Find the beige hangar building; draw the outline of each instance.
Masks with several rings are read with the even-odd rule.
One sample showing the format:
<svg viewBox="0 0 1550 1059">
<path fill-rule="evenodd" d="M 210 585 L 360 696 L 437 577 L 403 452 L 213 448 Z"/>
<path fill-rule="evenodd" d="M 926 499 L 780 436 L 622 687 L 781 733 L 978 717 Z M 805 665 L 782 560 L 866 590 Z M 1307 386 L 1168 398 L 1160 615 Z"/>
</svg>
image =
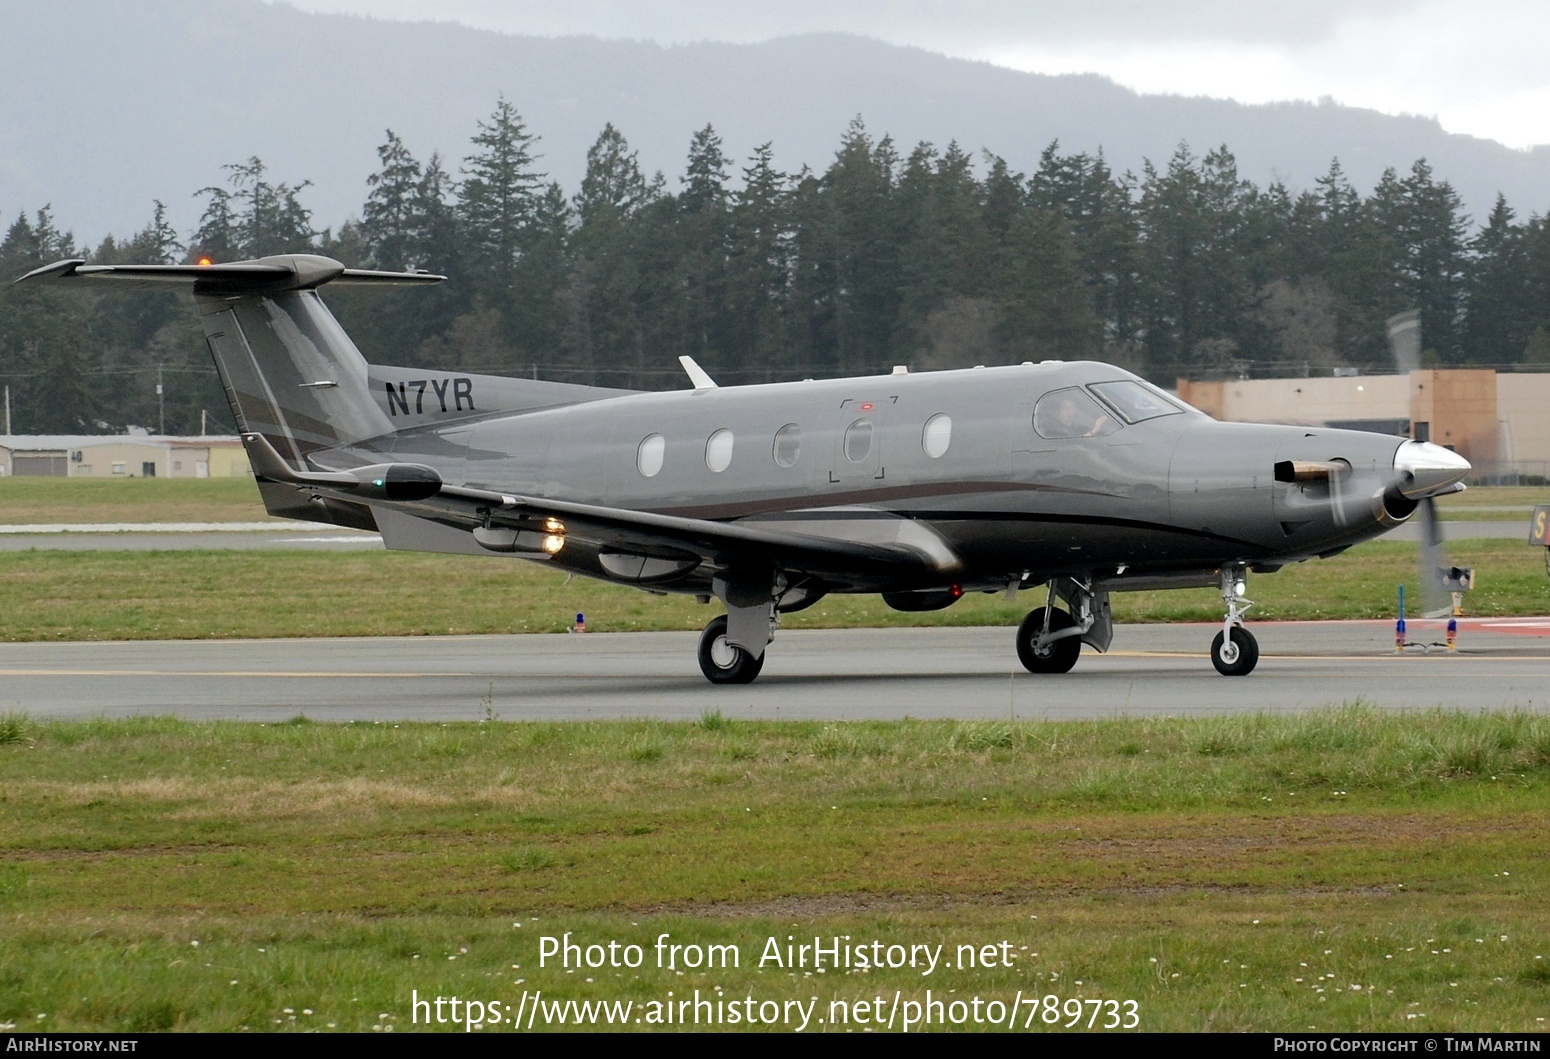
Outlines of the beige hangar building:
<svg viewBox="0 0 1550 1059">
<path fill-rule="evenodd" d="M 1475 478 L 1550 478 L 1550 374 L 1498 372 L 1490 369 L 1424 369 L 1402 374 L 1247 380 L 1178 381 L 1177 392 L 1187 402 L 1220 420 L 1361 429 L 1400 434 L 1446 446 L 1464 456 L 1475 466 Z"/>
<path fill-rule="evenodd" d="M 94 436 L 88 435 L 0 435 L 0 476 L 28 476 L 122 478 L 198 478 L 251 476 L 250 466 L 240 439 L 234 436 L 180 437 L 149 435 Z"/>
</svg>

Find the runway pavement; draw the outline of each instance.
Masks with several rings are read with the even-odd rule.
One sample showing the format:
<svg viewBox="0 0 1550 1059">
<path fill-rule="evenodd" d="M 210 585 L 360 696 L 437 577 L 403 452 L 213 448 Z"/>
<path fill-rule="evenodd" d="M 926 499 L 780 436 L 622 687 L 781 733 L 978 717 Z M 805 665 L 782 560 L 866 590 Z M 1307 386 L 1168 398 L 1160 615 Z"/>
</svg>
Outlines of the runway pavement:
<svg viewBox="0 0 1550 1059">
<path fill-rule="evenodd" d="M 55 550 L 90 551 L 239 550 L 340 550 L 383 549 L 380 534 L 309 522 L 268 521 L 235 523 L 75 524 L 0 526 L 0 551 Z"/>
<path fill-rule="evenodd" d="M 695 662 L 696 633 L 679 633 L 0 645 L 0 712 L 19 711 L 39 719 L 157 714 L 199 719 L 409 721 L 642 718 L 693 719 L 710 709 L 735 719 L 1060 719 L 1119 715 L 1204 715 L 1246 711 L 1289 712 L 1360 700 L 1384 709 L 1550 709 L 1550 617 L 1464 621 L 1457 650 L 1395 655 L 1392 626 L 1385 622 L 1253 623 L 1263 652 L 1256 672 L 1245 678 L 1220 677 L 1205 655 L 1217 625 L 1120 626 L 1108 656 L 1085 651 L 1073 673 L 1034 677 L 1016 664 L 1011 628 L 784 631 L 776 638 L 759 682 L 744 687 L 717 687 L 704 682 Z M 1411 639 L 1441 642 L 1441 623 L 1411 622 Z"/>
</svg>

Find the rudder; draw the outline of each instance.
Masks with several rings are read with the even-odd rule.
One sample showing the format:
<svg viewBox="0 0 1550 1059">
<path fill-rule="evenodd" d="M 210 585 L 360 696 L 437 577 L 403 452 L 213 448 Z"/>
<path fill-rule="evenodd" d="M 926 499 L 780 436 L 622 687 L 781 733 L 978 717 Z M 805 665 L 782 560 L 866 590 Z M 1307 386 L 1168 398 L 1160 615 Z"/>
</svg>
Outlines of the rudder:
<svg viewBox="0 0 1550 1059">
<path fill-rule="evenodd" d="M 308 470 L 307 456 L 314 451 L 341 447 L 393 432 L 394 427 L 370 393 L 367 361 L 313 290 L 232 299 L 201 296 L 198 300 L 207 342 L 241 432 L 261 434 L 296 470 Z"/>
</svg>

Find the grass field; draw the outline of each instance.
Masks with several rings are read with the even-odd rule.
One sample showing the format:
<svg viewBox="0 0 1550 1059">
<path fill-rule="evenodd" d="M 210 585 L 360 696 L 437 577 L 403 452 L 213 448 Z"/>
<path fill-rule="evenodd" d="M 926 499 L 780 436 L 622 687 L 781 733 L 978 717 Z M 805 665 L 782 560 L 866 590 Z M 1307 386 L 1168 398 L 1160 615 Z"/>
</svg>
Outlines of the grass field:
<svg viewBox="0 0 1550 1059">
<path fill-rule="evenodd" d="M 698 629 L 719 611 L 682 596 L 658 597 L 632 589 L 564 575 L 547 567 L 509 559 L 404 553 L 270 552 L 92 552 L 32 551 L 0 553 L 0 640 L 64 640 L 558 632 L 570 626 L 579 610 L 594 631 Z M 1392 618 L 1397 584 L 1405 581 L 1415 600 L 1414 545 L 1376 541 L 1330 560 L 1313 561 L 1250 579 L 1251 619 Z M 1468 615 L 1550 614 L 1550 587 L 1541 550 L 1516 541 L 1456 541 L 1449 550 L 1452 561 L 1475 567 L 1477 588 L 1467 596 Z M 786 628 L 922 625 L 1015 625 L 1043 596 L 1031 591 L 1010 602 L 999 595 L 972 594 L 945 611 L 911 615 L 890 610 L 876 596 L 828 597 L 814 607 L 782 618 Z M 1219 620 L 1222 601 L 1213 589 L 1117 594 L 1114 615 L 1120 621 Z"/>
<path fill-rule="evenodd" d="M 260 521 L 268 518 L 253 478 L 185 479 L 145 479 L 0 477 L 0 525 L 189 522 L 227 522 Z"/>
<path fill-rule="evenodd" d="M 526 990 L 551 998 L 650 1001 L 701 995 L 808 1003 L 886 997 L 1013 1003 L 1016 995 L 1091 1000 L 1133 1000 L 1142 1030 L 1541 1030 L 1550 1024 L 1549 718 L 1523 714 L 1394 716 L 1354 706 L 1304 715 L 1050 723 L 739 723 L 709 713 L 699 723 L 250 725 L 149 719 L 55 724 L 5 717 L 0 735 L 0 1027 L 32 1030 L 413 1029 L 412 992 L 517 1004 Z M 943 947 L 944 964 L 991 945 L 994 966 L 859 971 L 758 965 L 787 936 Z M 641 945 L 641 968 L 540 966 L 540 938 L 568 933 L 582 944 Z M 653 946 L 662 933 L 675 945 L 734 945 L 738 967 L 659 969 Z"/>
<path fill-rule="evenodd" d="M 1524 714 L 1382 714 L 1356 705 L 1302 715 L 1048 723 L 751 723 L 707 713 L 699 723 L 483 724 L 203 724 L 164 719 L 48 723 L 0 715 L 0 1030 L 416 1030 L 413 997 L 460 996 L 494 1019 L 535 1001 L 630 1001 L 634 1019 L 691 996 L 775 1004 L 791 1029 L 810 1003 L 809 1030 L 851 1027 L 937 999 L 943 1018 L 1017 1007 L 1016 1026 L 1063 1031 L 1074 1000 L 1082 1026 L 1135 1015 L 1141 1030 L 1544 1030 L 1550 1026 L 1550 718 Z M 0 639 L 80 639 L 560 631 L 582 610 L 594 630 L 699 628 L 714 610 L 503 560 L 394 553 L 0 553 Z M 1391 617 L 1395 583 L 1415 580 L 1412 546 L 1382 542 L 1250 580 L 1256 618 Z M 260 516 L 250 483 L 106 482 L 79 508 L 0 479 L 0 522 L 249 520 Z M 1456 542 L 1452 559 L 1478 568 L 1470 614 L 1550 613 L 1542 553 L 1514 540 Z M 1016 623 L 1037 597 L 974 596 L 938 614 L 901 615 L 868 598 L 832 598 L 786 619 L 786 626 Z M 942 948 L 936 970 L 788 967 L 758 961 L 789 938 Z M 1118 620 L 1219 619 L 1220 599 L 1208 590 L 1116 596 Z M 540 938 L 569 934 L 582 945 L 640 945 L 640 967 L 540 966 Z M 738 966 L 660 968 L 656 941 L 671 943 L 738 953 Z M 963 946 L 995 966 L 962 967 Z"/>
</svg>

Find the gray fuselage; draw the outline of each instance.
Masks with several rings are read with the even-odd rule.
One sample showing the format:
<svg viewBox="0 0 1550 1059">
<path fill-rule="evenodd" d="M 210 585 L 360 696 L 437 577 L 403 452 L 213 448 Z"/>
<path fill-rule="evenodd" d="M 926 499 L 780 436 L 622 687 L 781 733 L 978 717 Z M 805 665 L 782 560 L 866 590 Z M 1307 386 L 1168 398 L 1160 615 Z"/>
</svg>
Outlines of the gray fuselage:
<svg viewBox="0 0 1550 1059">
<path fill-rule="evenodd" d="M 1112 365 L 1072 362 L 614 396 L 514 414 L 483 414 L 415 427 L 351 449 L 359 460 L 391 459 L 435 466 L 448 482 L 519 494 L 707 519 L 766 521 L 810 535 L 911 542 L 938 557 L 937 574 L 904 585 L 860 577 L 826 582 L 825 591 L 894 591 L 959 585 L 966 590 L 1067 577 L 1091 578 L 1111 590 L 1163 584 L 1210 584 L 1224 563 L 1270 568 L 1335 551 L 1384 532 L 1409 512 L 1382 502 L 1402 438 L 1330 429 L 1220 423 L 1186 407 L 1130 424 L 1106 405 L 1106 434 L 1047 438 L 1035 429 L 1034 410 L 1045 394 L 1136 378 Z M 1333 460 L 1349 464 L 1350 472 L 1338 481 L 1277 482 L 1278 462 Z M 592 576 L 609 577 L 584 550 L 551 560 Z M 663 589 L 704 592 L 710 571 L 703 570 Z M 871 424 L 866 446 L 846 434 L 862 419 Z M 473 401 L 501 381 L 474 376 Z M 937 456 L 927 452 L 926 424 L 941 416 L 934 428 Z M 785 427 L 787 442 L 778 459 L 776 437 Z M 660 465 L 644 448 L 660 445 Z"/>
</svg>

